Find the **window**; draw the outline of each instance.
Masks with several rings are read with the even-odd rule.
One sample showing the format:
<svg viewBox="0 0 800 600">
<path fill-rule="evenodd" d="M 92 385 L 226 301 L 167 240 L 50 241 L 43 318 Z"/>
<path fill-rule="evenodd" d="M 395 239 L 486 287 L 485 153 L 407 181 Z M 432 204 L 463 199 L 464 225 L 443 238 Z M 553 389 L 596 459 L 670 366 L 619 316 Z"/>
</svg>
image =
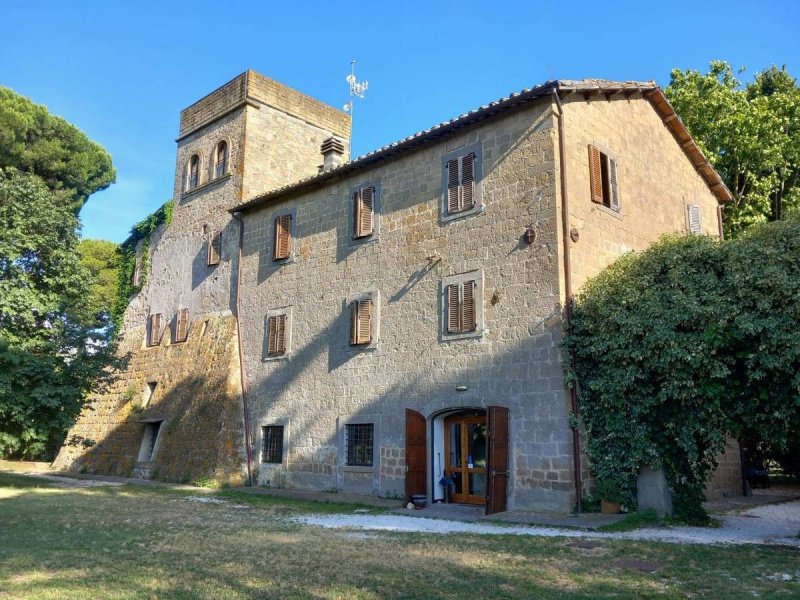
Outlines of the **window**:
<svg viewBox="0 0 800 600">
<path fill-rule="evenodd" d="M 214 176 L 215 178 L 219 178 L 226 174 L 228 169 L 228 144 L 224 141 L 220 141 L 216 147 L 215 153 L 216 161 L 215 159 Z"/>
<path fill-rule="evenodd" d="M 702 235 L 703 232 L 702 227 L 700 205 L 687 205 L 687 229 L 690 234 L 695 235 Z"/>
<path fill-rule="evenodd" d="M 262 454 L 261 463 L 270 463 L 281 464 L 283 459 L 283 444 L 284 426 L 262 426 Z"/>
<path fill-rule="evenodd" d="M 189 310 L 184 308 L 179 310 L 176 317 L 176 324 L 174 340 L 177 343 L 184 342 L 188 339 L 189 323 Z"/>
<path fill-rule="evenodd" d="M 283 214 L 274 218 L 274 233 L 273 256 L 273 260 L 284 260 L 290 258 L 292 247 L 292 214 Z"/>
<path fill-rule="evenodd" d="M 354 300 L 350 302 L 350 336 L 349 341 L 350 345 L 357 345 L 368 344 L 372 342 L 373 301 L 370 297 L 360 300 Z"/>
<path fill-rule="evenodd" d="M 138 287 L 141 285 L 142 277 L 142 258 L 141 253 L 137 250 L 135 258 L 134 269 L 132 275 L 131 283 L 134 287 Z"/>
<path fill-rule="evenodd" d="M 591 200 L 615 211 L 620 212 L 620 203 L 617 172 L 617 161 L 606 154 L 593 145 L 589 145 L 589 160 L 590 172 Z"/>
<path fill-rule="evenodd" d="M 221 255 L 221 232 L 215 232 L 208 238 L 207 259 L 207 266 L 213 266 L 219 264 Z"/>
<path fill-rule="evenodd" d="M 351 466 L 363 466 L 368 467 L 373 466 L 373 447 L 374 425 L 371 423 L 367 424 L 345 424 L 346 465 Z"/>
<path fill-rule="evenodd" d="M 161 332 L 161 313 L 157 313 L 149 315 L 147 346 L 157 346 L 160 344 Z"/>
<path fill-rule="evenodd" d="M 450 220 L 482 211 L 481 198 L 481 182 L 482 174 L 481 143 L 478 142 L 450 153 L 443 157 L 442 220 Z"/>
<path fill-rule="evenodd" d="M 190 158 L 186 185 L 186 191 L 188 192 L 197 188 L 199 184 L 200 161 L 199 156 L 195 154 Z"/>
<path fill-rule="evenodd" d="M 267 357 L 277 357 L 285 355 L 288 347 L 287 340 L 288 319 L 286 313 L 271 315 L 267 319 Z"/>
<path fill-rule="evenodd" d="M 442 307 L 443 335 L 450 337 L 468 337 L 481 335 L 483 331 L 483 278 L 481 270 L 447 277 L 442 280 Z"/>
<path fill-rule="evenodd" d="M 375 197 L 376 188 L 371 186 L 357 189 L 352 195 L 353 205 L 353 238 L 355 239 L 367 237 L 372 235 L 374 231 Z"/>
</svg>

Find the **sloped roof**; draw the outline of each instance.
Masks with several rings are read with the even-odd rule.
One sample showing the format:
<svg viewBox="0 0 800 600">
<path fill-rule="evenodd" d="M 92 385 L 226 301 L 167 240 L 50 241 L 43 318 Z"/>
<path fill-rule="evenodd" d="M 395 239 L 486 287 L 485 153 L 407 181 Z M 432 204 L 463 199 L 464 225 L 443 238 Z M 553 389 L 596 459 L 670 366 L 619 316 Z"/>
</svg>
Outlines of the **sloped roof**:
<svg viewBox="0 0 800 600">
<path fill-rule="evenodd" d="M 584 79 L 580 80 L 553 80 L 506 96 L 444 122 L 373 151 L 336 167 L 252 198 L 230 210 L 230 212 L 243 212 L 288 196 L 320 187 L 330 181 L 336 180 L 450 135 L 463 128 L 488 119 L 513 108 L 542 98 L 557 91 L 560 97 L 564 98 L 577 93 L 588 97 L 602 95 L 609 99 L 618 96 L 628 97 L 640 93 L 647 98 L 720 203 L 731 202 L 732 195 L 718 174 L 710 164 L 657 84 L 653 81 L 642 82 L 634 81 L 619 82 L 600 79 Z"/>
</svg>

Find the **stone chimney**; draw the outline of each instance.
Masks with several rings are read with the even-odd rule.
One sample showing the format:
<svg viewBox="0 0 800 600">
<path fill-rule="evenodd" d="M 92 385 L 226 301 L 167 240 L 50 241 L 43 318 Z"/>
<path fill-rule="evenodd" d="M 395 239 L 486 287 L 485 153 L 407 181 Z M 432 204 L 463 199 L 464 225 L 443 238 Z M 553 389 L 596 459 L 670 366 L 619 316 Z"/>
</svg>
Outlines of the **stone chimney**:
<svg viewBox="0 0 800 600">
<path fill-rule="evenodd" d="M 335 137 L 329 137 L 321 144 L 321 151 L 324 158 L 324 162 L 321 169 L 323 171 L 328 171 L 342 164 L 344 157 L 344 146 L 341 140 Z"/>
</svg>

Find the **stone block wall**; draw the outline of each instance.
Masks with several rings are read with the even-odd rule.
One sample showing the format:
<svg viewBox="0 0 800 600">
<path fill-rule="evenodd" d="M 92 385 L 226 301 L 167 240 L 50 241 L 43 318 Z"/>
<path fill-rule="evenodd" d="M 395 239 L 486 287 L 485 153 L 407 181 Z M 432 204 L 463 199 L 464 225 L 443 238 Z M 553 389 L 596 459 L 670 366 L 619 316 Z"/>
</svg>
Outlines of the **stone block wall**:
<svg viewBox="0 0 800 600">
<path fill-rule="evenodd" d="M 206 317 L 192 322 L 187 342 L 171 343 L 171 331 L 165 333 L 159 346 L 146 348 L 144 327 L 128 329 L 118 351 L 119 365 L 98 385 L 68 436 L 67 442 L 54 463 L 54 467 L 62 470 L 132 476 L 137 459 L 147 423 L 162 421 L 155 452 L 147 468 L 151 477 L 171 481 L 194 481 L 203 477 L 238 485 L 244 482 L 243 427 L 239 378 L 238 351 L 235 319 L 230 314 Z M 150 383 L 155 383 L 155 389 L 146 406 L 141 407 Z"/>
<path fill-rule="evenodd" d="M 526 107 L 432 145 L 293 198 L 244 214 L 245 234 L 241 289 L 243 335 L 250 392 L 252 435 L 258 448 L 261 425 L 284 424 L 286 454 L 282 466 L 260 465 L 261 482 L 281 480 L 286 485 L 390 495 L 402 494 L 404 477 L 405 408 L 413 408 L 428 417 L 447 409 L 507 406 L 511 412 L 511 505 L 566 511 L 571 507 L 572 477 L 567 409 L 559 351 L 560 324 L 555 199 L 553 122 L 549 103 Z M 447 222 L 440 220 L 443 155 L 476 142 L 482 148 L 484 212 Z M 474 270 L 483 270 L 485 330 L 479 337 L 443 339 L 440 295 L 442 278 Z M 380 334 L 374 349 L 358 349 L 348 346 L 346 298 L 368 291 L 380 293 Z M 354 242 L 350 236 L 350 189 L 368 181 L 380 184 L 379 238 L 367 243 Z M 344 467 L 342 427 L 350 422 L 372 422 L 375 426 L 376 464 L 370 469 Z M 286 307 L 292 307 L 291 349 L 286 359 L 265 360 L 265 312 Z M 270 254 L 274 214 L 294 210 L 296 215 L 295 254 L 287 264 L 277 265 Z M 531 247 L 522 240 L 526 227 L 533 227 L 538 235 Z"/>
</svg>

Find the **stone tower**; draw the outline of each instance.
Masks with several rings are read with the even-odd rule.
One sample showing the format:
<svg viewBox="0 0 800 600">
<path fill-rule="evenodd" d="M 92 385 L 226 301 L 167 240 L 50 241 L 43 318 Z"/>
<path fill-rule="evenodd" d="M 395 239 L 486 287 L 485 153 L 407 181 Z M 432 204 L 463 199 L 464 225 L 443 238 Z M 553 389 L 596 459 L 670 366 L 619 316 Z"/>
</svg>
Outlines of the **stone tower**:
<svg viewBox="0 0 800 600">
<path fill-rule="evenodd" d="M 123 318 L 119 356 L 122 365 L 94 391 L 55 462 L 56 468 L 174 480 L 214 479 L 234 482 L 243 478 L 244 452 L 236 301 L 239 237 L 239 223 L 227 212 L 243 200 L 316 174 L 323 166 L 322 144 L 332 138 L 341 142 L 336 148 L 347 148 L 350 134 L 350 116 L 253 71 L 247 71 L 180 112 L 171 223 L 160 226 L 138 250 L 147 278 L 131 300 Z"/>
</svg>

